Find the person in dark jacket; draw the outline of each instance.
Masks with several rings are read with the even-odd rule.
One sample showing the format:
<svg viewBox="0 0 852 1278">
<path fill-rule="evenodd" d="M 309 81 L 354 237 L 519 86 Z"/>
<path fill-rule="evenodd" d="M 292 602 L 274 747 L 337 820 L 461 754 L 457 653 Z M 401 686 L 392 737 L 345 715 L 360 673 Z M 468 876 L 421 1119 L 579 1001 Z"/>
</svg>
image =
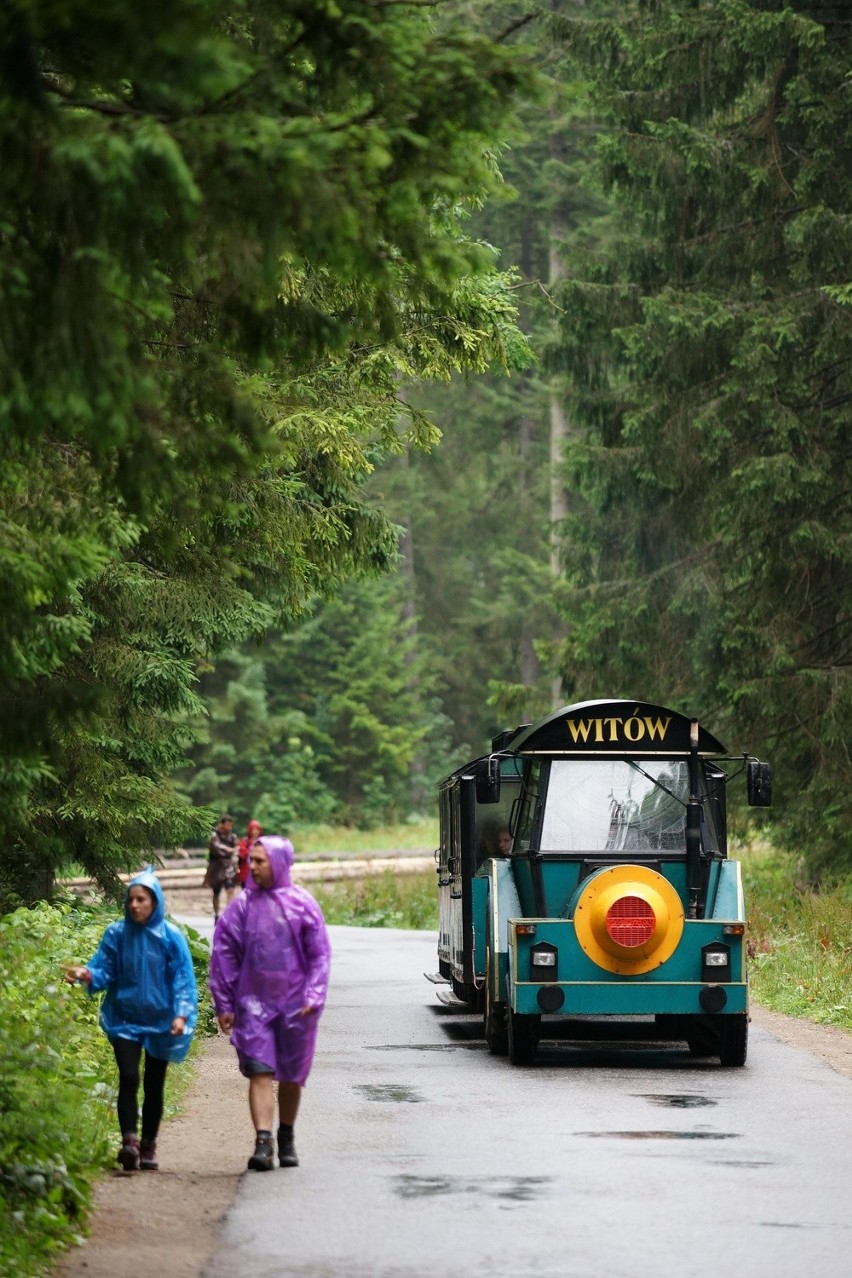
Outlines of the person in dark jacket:
<svg viewBox="0 0 852 1278">
<path fill-rule="evenodd" d="M 168 1063 L 182 1061 L 189 1051 L 197 1017 L 197 988 L 188 942 L 178 927 L 167 920 L 162 887 L 150 868 L 132 879 L 126 894 L 124 918 L 109 925 L 92 960 L 84 967 L 72 966 L 65 970 L 65 980 L 85 984 L 90 995 L 106 990 L 100 1012 L 100 1025 L 113 1047 L 119 1071 L 117 1107 L 121 1139 L 117 1160 L 125 1171 L 158 1169 L 156 1142 L 163 1109 L 163 1092 Z M 138 1134 L 138 1096 L 141 1056 L 145 1051 L 141 1143 Z"/>
<path fill-rule="evenodd" d="M 203 882 L 212 889 L 214 920 L 218 919 L 220 914 L 220 899 L 223 889 L 227 892 L 227 902 L 233 899 L 239 890 L 238 871 L 238 854 L 239 840 L 233 828 L 233 817 L 224 814 L 220 819 L 210 837 L 208 848 L 208 869 Z"/>
</svg>

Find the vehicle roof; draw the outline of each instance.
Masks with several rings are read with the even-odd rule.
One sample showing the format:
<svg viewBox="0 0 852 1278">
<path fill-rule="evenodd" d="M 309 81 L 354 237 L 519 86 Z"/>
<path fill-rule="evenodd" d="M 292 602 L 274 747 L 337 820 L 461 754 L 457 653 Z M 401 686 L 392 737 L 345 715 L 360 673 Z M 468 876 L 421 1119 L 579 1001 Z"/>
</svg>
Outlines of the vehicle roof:
<svg viewBox="0 0 852 1278">
<path fill-rule="evenodd" d="M 698 733 L 698 754 L 703 755 L 725 755 L 725 747 L 695 720 L 669 708 L 646 702 L 626 699 L 610 700 L 601 699 L 582 702 L 563 707 L 537 722 L 522 729 L 508 741 L 505 748 L 510 753 L 572 755 L 584 756 L 593 755 L 689 755 L 692 727 L 696 723 Z"/>
<path fill-rule="evenodd" d="M 559 757 L 685 757 L 689 754 L 693 719 L 669 708 L 642 701 L 622 699 L 586 701 L 563 707 L 533 724 L 516 729 L 514 734 L 505 734 L 498 755 L 545 755 Z M 724 756 L 727 752 L 719 740 L 698 723 L 698 752 L 700 756 Z M 491 756 L 482 755 L 450 773 L 440 784 L 445 784 L 475 767 L 476 763 Z"/>
</svg>

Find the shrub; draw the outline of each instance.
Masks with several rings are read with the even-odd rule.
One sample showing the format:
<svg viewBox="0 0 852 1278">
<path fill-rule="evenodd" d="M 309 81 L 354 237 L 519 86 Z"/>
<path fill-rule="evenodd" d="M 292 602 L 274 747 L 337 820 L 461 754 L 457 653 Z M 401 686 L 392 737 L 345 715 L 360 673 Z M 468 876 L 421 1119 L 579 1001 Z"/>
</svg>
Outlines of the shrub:
<svg viewBox="0 0 852 1278">
<path fill-rule="evenodd" d="M 106 925 L 116 916 L 115 907 L 95 907 L 67 902 L 19 909 L 0 919 L 0 990 L 2 994 L 0 1038 L 0 1272 L 30 1278 L 48 1272 L 52 1255 L 82 1235 L 94 1177 L 112 1163 L 117 1133 L 115 1113 L 116 1069 L 110 1044 L 98 1026 L 99 1000 L 64 982 L 63 967 L 87 962 L 96 949 Z M 190 929 L 186 929 L 201 994 L 199 1033 L 211 1032 L 215 1023 L 206 983 L 208 943 Z"/>
<path fill-rule="evenodd" d="M 74 910 L 68 905 L 39 905 L 31 909 L 19 909 L 0 920 L 0 984 L 3 1012 L 0 1022 L 0 1182 L 4 1191 L 0 1229 L 0 1271 L 24 1275 L 43 1273 L 50 1255 L 80 1234 L 95 1172 L 106 1163 L 114 1119 L 114 1064 L 109 1044 L 97 1026 L 97 1005 L 63 982 L 63 965 L 85 961 L 96 947 L 105 921 L 90 910 Z"/>
</svg>

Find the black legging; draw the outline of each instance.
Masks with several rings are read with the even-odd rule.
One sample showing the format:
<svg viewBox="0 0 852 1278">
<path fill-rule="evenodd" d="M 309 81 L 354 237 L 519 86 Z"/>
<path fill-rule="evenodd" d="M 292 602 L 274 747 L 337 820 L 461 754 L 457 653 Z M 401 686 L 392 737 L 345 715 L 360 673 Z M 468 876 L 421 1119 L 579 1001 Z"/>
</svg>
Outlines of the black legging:
<svg viewBox="0 0 852 1278">
<path fill-rule="evenodd" d="M 142 1043 L 120 1038 L 112 1041 L 119 1072 L 119 1087 L 117 1101 L 118 1117 L 121 1133 L 135 1133 L 137 1129 L 138 1113 L 137 1097 L 140 1078 L 139 1068 L 142 1051 Z M 163 1110 L 163 1099 L 165 1078 L 168 1062 L 154 1057 L 145 1052 L 144 1095 L 142 1111 L 142 1140 L 155 1141 L 158 1132 Z"/>
</svg>

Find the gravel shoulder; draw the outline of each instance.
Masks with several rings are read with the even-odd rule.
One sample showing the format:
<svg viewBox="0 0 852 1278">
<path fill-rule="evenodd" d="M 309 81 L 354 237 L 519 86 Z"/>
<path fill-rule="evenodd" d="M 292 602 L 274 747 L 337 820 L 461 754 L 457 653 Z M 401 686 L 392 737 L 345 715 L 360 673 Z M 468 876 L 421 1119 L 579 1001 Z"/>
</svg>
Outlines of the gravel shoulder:
<svg viewBox="0 0 852 1278">
<path fill-rule="evenodd" d="M 54 1271 L 56 1278 L 119 1278 L 132 1274 L 160 1274 L 175 1278 L 198 1278 L 216 1248 L 220 1227 L 236 1193 L 237 1184 L 254 1142 L 248 1109 L 246 1085 L 237 1068 L 236 1055 L 224 1036 L 206 1040 L 194 1059 L 194 1077 L 181 1115 L 163 1125 L 158 1142 L 159 1173 L 125 1173 L 118 1171 L 104 1177 L 96 1186 L 89 1235 L 83 1244 L 65 1254 Z"/>
</svg>

